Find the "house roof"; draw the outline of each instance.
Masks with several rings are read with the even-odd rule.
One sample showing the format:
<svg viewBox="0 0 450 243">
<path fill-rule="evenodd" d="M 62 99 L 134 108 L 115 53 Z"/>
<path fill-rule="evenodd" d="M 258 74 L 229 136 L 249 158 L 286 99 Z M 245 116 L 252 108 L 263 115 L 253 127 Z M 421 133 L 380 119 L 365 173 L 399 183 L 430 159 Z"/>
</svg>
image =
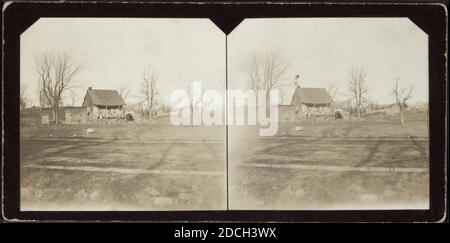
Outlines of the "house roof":
<svg viewBox="0 0 450 243">
<path fill-rule="evenodd" d="M 296 89 L 294 93 L 294 98 L 296 95 L 300 96 L 301 103 L 306 104 L 328 104 L 333 103 L 332 99 L 325 88 L 304 88 L 296 87 Z"/>
<path fill-rule="evenodd" d="M 111 90 L 93 89 L 88 89 L 87 94 L 86 93 L 87 97 L 89 95 L 91 99 L 93 105 L 110 106 L 117 106 L 125 104 L 122 98 L 119 93 L 115 90 Z"/>
</svg>

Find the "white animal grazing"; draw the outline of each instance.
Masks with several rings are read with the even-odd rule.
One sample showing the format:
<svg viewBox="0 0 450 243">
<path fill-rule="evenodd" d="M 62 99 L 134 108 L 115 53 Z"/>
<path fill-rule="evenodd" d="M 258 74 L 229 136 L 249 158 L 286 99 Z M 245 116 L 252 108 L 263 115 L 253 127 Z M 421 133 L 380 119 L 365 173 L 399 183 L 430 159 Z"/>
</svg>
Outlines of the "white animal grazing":
<svg viewBox="0 0 450 243">
<path fill-rule="evenodd" d="M 93 128 L 87 128 L 86 131 L 87 134 L 93 134 L 95 132 Z"/>
<path fill-rule="evenodd" d="M 295 131 L 298 132 L 304 131 L 303 130 L 303 128 L 299 126 L 297 126 L 296 128 L 295 126 Z"/>
</svg>

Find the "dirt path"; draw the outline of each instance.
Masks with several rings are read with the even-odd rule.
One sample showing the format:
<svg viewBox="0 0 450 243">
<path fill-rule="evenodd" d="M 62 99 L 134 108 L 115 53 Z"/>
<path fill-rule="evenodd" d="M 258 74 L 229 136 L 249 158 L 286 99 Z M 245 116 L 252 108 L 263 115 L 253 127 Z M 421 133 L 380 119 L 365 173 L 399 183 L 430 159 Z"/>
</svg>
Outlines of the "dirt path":
<svg viewBox="0 0 450 243">
<path fill-rule="evenodd" d="M 67 170 L 78 171 L 101 172 L 105 172 L 131 174 L 145 174 L 168 175 L 202 175 L 213 176 L 217 175 L 222 176 L 226 173 L 219 171 L 211 171 L 197 170 L 199 171 L 191 170 L 159 170 L 137 169 L 120 168 L 108 167 L 104 167 L 102 168 L 90 166 L 69 166 L 47 165 L 24 165 L 23 168 L 45 169 L 50 170 Z"/>
<path fill-rule="evenodd" d="M 297 138 L 282 139 L 278 138 L 265 138 L 263 139 L 242 140 L 239 145 L 230 146 L 230 184 L 230 208 L 236 209 L 363 209 L 380 208 L 384 209 L 417 208 L 423 209 L 428 207 L 429 182 L 428 173 L 428 139 L 377 139 Z"/>
<path fill-rule="evenodd" d="M 224 154 L 215 151 L 220 151 L 224 144 L 217 141 L 205 145 L 205 141 L 166 142 L 105 140 L 93 139 L 21 139 L 21 208 L 29 210 L 168 210 L 190 210 L 221 209 L 225 208 L 225 163 Z"/>
<path fill-rule="evenodd" d="M 303 165 L 289 164 L 285 165 L 267 164 L 262 164 L 249 163 L 245 164 L 241 164 L 237 166 L 249 167 L 270 168 L 292 169 L 305 170 L 313 170 L 332 171 L 336 171 L 349 172 L 353 171 L 362 172 L 383 172 L 404 173 L 417 173 L 428 172 L 428 168 L 413 168 L 391 167 L 363 167 L 341 166 L 331 166 L 309 165 Z"/>
<path fill-rule="evenodd" d="M 295 138 L 283 139 L 275 138 L 252 139 L 248 140 L 243 139 L 239 141 L 239 144 L 231 144 L 229 148 L 229 164 L 243 164 L 247 163 L 260 164 L 283 164 L 319 166 L 377 167 L 393 168 L 398 167 L 403 168 L 407 167 L 412 168 L 428 168 L 428 139 L 350 139 L 328 138 Z"/>
<path fill-rule="evenodd" d="M 119 209 L 148 210 L 183 209 L 189 210 L 226 209 L 225 142 L 213 140 L 176 141 L 81 139 L 21 139 L 21 208 L 32 210 L 78 210 L 82 209 L 111 210 Z M 231 209 L 354 209 L 377 208 L 426 208 L 428 204 L 428 139 L 361 139 L 274 137 L 248 140 L 242 139 L 229 145 L 229 191 Z"/>
</svg>

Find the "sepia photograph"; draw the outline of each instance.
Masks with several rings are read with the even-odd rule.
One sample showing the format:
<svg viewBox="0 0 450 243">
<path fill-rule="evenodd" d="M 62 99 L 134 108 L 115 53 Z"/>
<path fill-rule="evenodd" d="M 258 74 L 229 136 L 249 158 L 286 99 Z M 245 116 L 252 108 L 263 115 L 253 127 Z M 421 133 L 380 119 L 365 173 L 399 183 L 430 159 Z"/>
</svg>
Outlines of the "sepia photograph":
<svg viewBox="0 0 450 243">
<path fill-rule="evenodd" d="M 225 144 L 225 126 L 176 126 L 171 123 L 171 94 L 176 90 L 191 90 L 192 82 L 201 82 L 203 89 L 212 89 L 223 92 L 226 86 L 225 47 L 225 35 L 208 19 L 92 18 L 41 18 L 23 33 L 20 40 L 20 169 L 20 209 L 24 211 L 81 211 L 198 210 L 226 210 Z"/>
<path fill-rule="evenodd" d="M 363 210 L 386 209 L 429 209 L 429 201 L 428 35 L 407 18 L 268 18 L 264 19 L 246 19 L 228 35 L 228 88 L 273 91 L 278 91 L 278 100 L 267 99 L 258 105 L 274 106 L 268 113 L 270 118 L 270 125 L 259 123 L 255 126 L 228 125 L 229 201 L 230 209 L 263 210 Z M 260 127 L 274 126 L 272 136 L 260 136 Z"/>
</svg>

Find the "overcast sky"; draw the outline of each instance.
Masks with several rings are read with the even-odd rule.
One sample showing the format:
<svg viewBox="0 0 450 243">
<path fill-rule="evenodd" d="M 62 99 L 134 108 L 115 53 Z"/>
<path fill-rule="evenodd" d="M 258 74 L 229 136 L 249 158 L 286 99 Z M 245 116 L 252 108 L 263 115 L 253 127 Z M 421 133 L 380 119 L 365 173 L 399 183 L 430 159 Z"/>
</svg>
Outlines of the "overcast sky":
<svg viewBox="0 0 450 243">
<path fill-rule="evenodd" d="M 130 90 L 128 103 L 139 101 L 139 89 L 144 68 L 150 70 L 155 69 L 159 74 L 158 86 L 163 99 L 167 101 L 171 90 L 185 88 L 189 80 L 202 82 L 206 88 L 225 89 L 225 35 L 208 19 L 179 19 L 99 18 L 44 18 L 39 20 L 21 35 L 21 80 L 25 87 L 27 97 L 33 105 L 38 105 L 38 100 L 36 92 L 38 85 L 38 79 L 34 62 L 34 57 L 46 51 L 52 52 L 65 51 L 70 52 L 74 59 L 82 67 L 76 79 L 79 88 L 75 89 L 78 101 L 76 105 L 81 105 L 87 88 L 91 86 L 95 89 L 119 89 L 124 86 Z"/>
<path fill-rule="evenodd" d="M 285 19 L 246 19 L 228 36 L 229 87 L 238 87 L 246 83 L 245 61 L 252 53 L 271 52 L 279 53 L 282 60 L 287 63 L 289 67 L 284 77 L 287 82 L 291 82 L 291 86 L 284 88 L 285 96 L 285 101 L 290 102 L 291 96 L 294 89 L 294 78 L 296 74 L 300 75 L 300 84 L 304 87 L 320 87 L 327 88 L 329 83 L 335 83 L 339 88 L 339 95 L 336 99 L 346 99 L 348 95 L 346 83 L 347 75 L 352 66 L 361 66 L 367 68 L 367 81 L 369 89 L 368 95 L 371 100 L 382 103 L 393 103 L 391 92 L 394 77 L 399 77 L 401 85 L 414 85 L 413 97 L 412 102 L 423 101 L 428 101 L 428 36 L 407 18 L 295 18 Z"/>
<path fill-rule="evenodd" d="M 127 103 L 139 102 L 138 95 L 143 69 L 156 70 L 159 74 L 159 88 L 165 101 L 173 89 L 185 88 L 189 80 L 202 82 L 205 88 L 225 89 L 225 36 L 209 19 L 69 18 L 45 18 L 39 20 L 21 35 L 21 79 L 28 102 L 34 105 L 38 104 L 36 91 L 38 82 L 33 58 L 46 51 L 53 52 L 61 51 L 70 52 L 75 62 L 80 64 L 82 68 L 76 79 L 78 87 L 75 91 L 77 98 L 76 105 L 80 105 L 87 88 L 91 86 L 95 89 L 119 89 L 123 86 L 131 91 Z M 382 103 L 392 103 L 391 90 L 394 77 L 399 77 L 401 85 L 414 85 L 414 89 L 412 102 L 428 101 L 428 36 L 407 19 L 403 18 L 286 18 L 282 19 L 246 19 L 228 36 L 228 55 L 229 87 L 234 88 L 246 83 L 245 61 L 252 53 L 276 52 L 289 66 L 283 78 L 292 85 L 284 88 L 284 102 L 289 102 L 294 88 L 293 81 L 296 74 L 300 74 L 300 84 L 304 87 L 327 87 L 329 83 L 335 83 L 339 88 L 338 100 L 348 97 L 346 86 L 347 74 L 352 67 L 361 66 L 367 69 L 368 96 L 371 100 Z"/>
</svg>

